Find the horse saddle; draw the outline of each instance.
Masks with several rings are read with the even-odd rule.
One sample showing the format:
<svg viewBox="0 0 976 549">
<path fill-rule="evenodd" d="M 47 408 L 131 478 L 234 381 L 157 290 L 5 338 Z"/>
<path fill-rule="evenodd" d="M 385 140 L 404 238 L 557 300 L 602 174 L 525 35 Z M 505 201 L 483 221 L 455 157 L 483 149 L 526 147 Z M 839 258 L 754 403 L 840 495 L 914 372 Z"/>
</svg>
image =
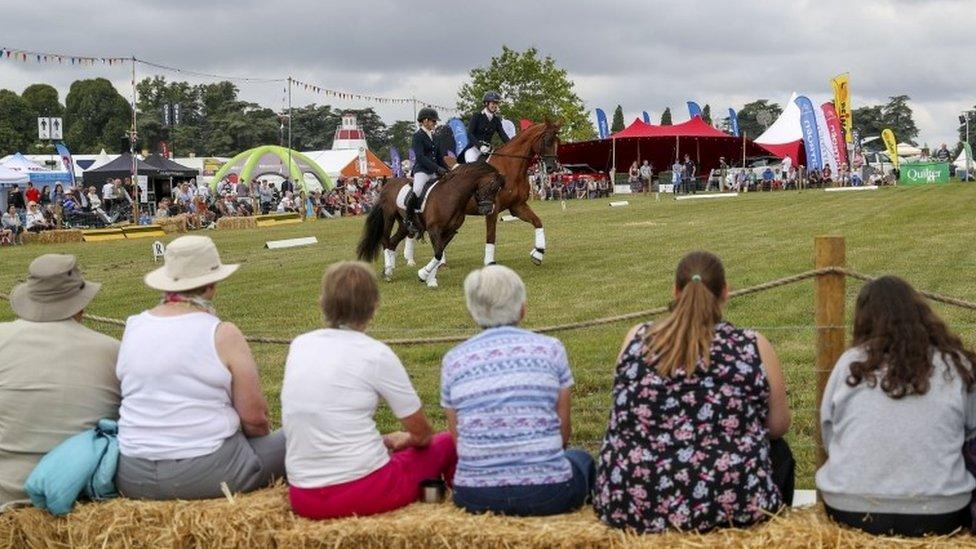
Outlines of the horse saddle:
<svg viewBox="0 0 976 549">
<path fill-rule="evenodd" d="M 431 191 L 440 182 L 440 178 L 434 177 L 426 183 L 418 199 L 420 206 L 417 211 L 422 213 L 426 205 L 427 199 Z M 412 186 L 408 184 L 400 188 L 397 195 L 396 204 L 399 209 L 406 210 L 406 199 L 408 195 L 412 190 Z"/>
</svg>

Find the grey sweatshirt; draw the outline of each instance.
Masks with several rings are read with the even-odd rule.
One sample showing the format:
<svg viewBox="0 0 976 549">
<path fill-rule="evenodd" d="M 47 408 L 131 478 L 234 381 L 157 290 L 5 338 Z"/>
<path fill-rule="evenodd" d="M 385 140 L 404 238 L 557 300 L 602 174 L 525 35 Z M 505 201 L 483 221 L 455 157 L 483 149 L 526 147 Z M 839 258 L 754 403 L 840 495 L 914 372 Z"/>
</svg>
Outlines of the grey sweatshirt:
<svg viewBox="0 0 976 549">
<path fill-rule="evenodd" d="M 816 474 L 816 484 L 826 504 L 841 511 L 910 514 L 941 514 L 954 512 L 969 504 L 976 481 L 966 470 L 962 450 L 964 441 L 976 434 L 976 394 L 967 393 L 955 370 L 936 353 L 930 387 L 927 394 L 907 396 L 897 400 L 888 397 L 878 385 L 871 389 L 863 382 L 852 388 L 846 383 L 851 363 L 867 358 L 861 348 L 852 348 L 842 355 L 832 372 L 825 391 L 820 414 L 823 439 L 829 458 Z"/>
</svg>

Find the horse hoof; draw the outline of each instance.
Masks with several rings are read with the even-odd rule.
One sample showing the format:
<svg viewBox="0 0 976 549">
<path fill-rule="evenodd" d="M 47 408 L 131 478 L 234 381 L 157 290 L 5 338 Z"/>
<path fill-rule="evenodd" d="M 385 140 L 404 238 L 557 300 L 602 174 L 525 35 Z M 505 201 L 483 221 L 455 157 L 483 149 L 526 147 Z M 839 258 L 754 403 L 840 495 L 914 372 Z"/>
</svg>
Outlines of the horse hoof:
<svg viewBox="0 0 976 549">
<path fill-rule="evenodd" d="M 532 262 L 537 266 L 541 265 L 544 255 L 537 250 L 533 250 L 529 255 Z"/>
<path fill-rule="evenodd" d="M 437 288 L 438 286 L 437 280 L 435 278 L 431 278 L 426 281 L 426 283 L 428 288 Z"/>
<path fill-rule="evenodd" d="M 416 266 L 416 263 L 414 259 L 410 258 L 411 259 L 407 259 L 407 266 Z"/>
<path fill-rule="evenodd" d="M 418 277 L 421 282 L 427 282 L 427 281 L 429 277 L 429 272 L 424 269 L 420 269 L 418 272 Z"/>
<path fill-rule="evenodd" d="M 497 262 L 493 261 L 489 262 L 484 265 L 487 266 L 497 265 Z"/>
</svg>

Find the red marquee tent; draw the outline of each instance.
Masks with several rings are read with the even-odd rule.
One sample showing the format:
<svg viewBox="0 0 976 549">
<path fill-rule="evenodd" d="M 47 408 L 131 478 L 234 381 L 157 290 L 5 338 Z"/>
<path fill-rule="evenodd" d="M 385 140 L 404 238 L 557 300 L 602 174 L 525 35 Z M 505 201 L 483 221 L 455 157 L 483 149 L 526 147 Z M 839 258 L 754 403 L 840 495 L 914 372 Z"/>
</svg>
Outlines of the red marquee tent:
<svg viewBox="0 0 976 549">
<path fill-rule="evenodd" d="M 697 163 L 699 174 L 706 174 L 708 170 L 718 167 L 720 157 L 724 156 L 730 165 L 739 164 L 743 157 L 769 155 L 769 151 L 745 138 L 732 136 L 710 126 L 699 117 L 677 125 L 661 126 L 645 123 L 638 118 L 629 126 L 605 139 L 563 144 L 558 148 L 559 162 L 566 164 L 587 164 L 598 170 L 607 171 L 616 165 L 616 172 L 626 172 L 633 161 L 642 162 L 647 159 L 653 166 L 656 172 L 669 169 L 676 158 L 683 158 L 686 153 Z"/>
</svg>

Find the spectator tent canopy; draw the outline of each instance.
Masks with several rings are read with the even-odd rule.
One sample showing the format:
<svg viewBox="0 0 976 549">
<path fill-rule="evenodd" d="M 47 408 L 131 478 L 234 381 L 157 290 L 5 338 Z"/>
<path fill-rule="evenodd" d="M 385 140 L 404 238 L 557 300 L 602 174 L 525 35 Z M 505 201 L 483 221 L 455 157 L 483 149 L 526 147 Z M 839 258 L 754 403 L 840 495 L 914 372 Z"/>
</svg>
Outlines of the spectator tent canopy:
<svg viewBox="0 0 976 549">
<path fill-rule="evenodd" d="M 793 92 L 780 115 L 755 141 L 774 155 L 780 158 L 790 157 L 793 162 L 794 166 L 805 165 L 806 159 L 801 122 L 801 112 L 795 101 L 799 94 Z"/>
<path fill-rule="evenodd" d="M 177 178 L 182 178 L 186 179 L 196 177 L 200 173 L 196 169 L 184 166 L 165 157 L 157 153 L 150 155 L 145 158 L 145 163 L 157 168 L 161 170 L 155 175 L 160 177 Z"/>
<path fill-rule="evenodd" d="M 39 184 L 48 184 L 52 185 L 58 183 L 65 185 L 70 184 L 71 176 L 65 171 L 54 171 L 27 158 L 19 152 L 4 159 L 2 163 L 3 167 L 18 172 L 25 173 L 29 178 L 29 180 L 37 186 Z"/>
<path fill-rule="evenodd" d="M 86 186 L 93 185 L 102 185 L 107 178 L 117 179 L 123 179 L 131 176 L 134 161 L 137 175 L 143 175 L 151 177 L 159 175 L 160 170 L 146 162 L 137 158 L 133 159 L 132 155 L 126 151 L 118 157 L 111 161 L 95 168 L 91 168 L 83 172 L 83 181 Z"/>
<path fill-rule="evenodd" d="M 353 149 L 342 149 L 338 150 L 326 150 L 310 151 L 303 153 L 314 161 L 331 177 L 356 177 L 367 176 L 373 178 L 394 176 L 392 170 L 381 159 L 368 149 L 363 150 L 365 163 L 360 157 L 360 151 Z"/>
<path fill-rule="evenodd" d="M 234 175 L 244 182 L 249 182 L 256 178 L 269 175 L 274 175 L 289 179 L 298 187 L 307 192 L 308 186 L 305 180 L 305 173 L 315 178 L 324 190 L 331 190 L 333 185 L 330 177 L 319 165 L 302 153 L 281 146 L 266 145 L 247 150 L 233 157 L 217 171 L 210 184 L 212 189 L 216 190 L 221 181 L 230 176 Z"/>
<path fill-rule="evenodd" d="M 586 164 L 600 171 L 626 172 L 632 162 L 650 161 L 656 172 L 668 170 L 676 158 L 682 159 L 686 153 L 697 163 L 699 174 L 707 174 L 708 170 L 718 167 L 720 157 L 725 157 L 729 164 L 736 164 L 744 157 L 765 155 L 769 152 L 745 137 L 734 137 L 710 126 L 699 117 L 695 117 L 683 123 L 669 126 L 652 125 L 637 119 L 629 126 L 605 139 L 562 144 L 558 151 L 559 161 L 564 164 Z"/>
</svg>

